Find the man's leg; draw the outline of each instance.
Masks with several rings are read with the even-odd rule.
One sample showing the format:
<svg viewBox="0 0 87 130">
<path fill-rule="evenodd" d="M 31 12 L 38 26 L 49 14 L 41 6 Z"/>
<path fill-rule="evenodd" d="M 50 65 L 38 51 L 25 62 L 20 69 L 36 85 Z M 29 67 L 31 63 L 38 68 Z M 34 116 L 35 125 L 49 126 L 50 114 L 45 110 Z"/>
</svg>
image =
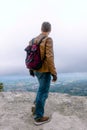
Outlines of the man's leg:
<svg viewBox="0 0 87 130">
<path fill-rule="evenodd" d="M 36 76 L 37 76 L 39 82 L 39 86 L 36 98 L 36 102 L 35 100 L 36 104 L 36 109 L 35 110 L 36 118 L 40 118 L 43 117 L 44 113 L 44 110 L 45 102 L 48 96 L 50 84 L 51 76 L 51 74 L 47 72 L 45 73 L 36 72 Z"/>
</svg>

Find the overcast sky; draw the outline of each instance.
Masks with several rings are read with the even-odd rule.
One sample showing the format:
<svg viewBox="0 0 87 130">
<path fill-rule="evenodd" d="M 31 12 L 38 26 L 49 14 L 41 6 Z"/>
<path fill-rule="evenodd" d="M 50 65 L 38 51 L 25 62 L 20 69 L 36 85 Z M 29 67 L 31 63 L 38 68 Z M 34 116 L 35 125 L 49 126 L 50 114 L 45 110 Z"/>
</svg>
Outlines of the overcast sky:
<svg viewBox="0 0 87 130">
<path fill-rule="evenodd" d="M 87 72 L 87 0 L 43 0 L 45 1 L 39 0 L 0 0 L 0 74 L 7 74 L 14 73 L 12 74 L 21 73 L 26 73 L 27 71 L 24 60 L 25 60 L 25 54 L 24 49 L 28 43 L 28 41 L 39 34 L 40 32 L 41 25 L 43 21 L 49 21 L 52 25 L 52 31 L 50 35 L 53 39 L 54 43 L 55 62 L 58 72 Z"/>
</svg>

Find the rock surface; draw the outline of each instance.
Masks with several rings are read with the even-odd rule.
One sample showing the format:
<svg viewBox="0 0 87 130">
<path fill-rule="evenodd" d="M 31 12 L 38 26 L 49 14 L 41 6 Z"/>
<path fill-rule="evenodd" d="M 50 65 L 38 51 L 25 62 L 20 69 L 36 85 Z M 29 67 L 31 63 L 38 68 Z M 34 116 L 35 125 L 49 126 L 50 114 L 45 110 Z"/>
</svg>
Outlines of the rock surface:
<svg viewBox="0 0 87 130">
<path fill-rule="evenodd" d="M 0 95 L 0 130 L 87 130 L 87 97 L 75 96 L 71 96 L 66 94 L 52 93 L 49 94 L 49 97 L 46 103 L 45 110 L 45 115 L 52 115 L 52 118 L 50 122 L 39 126 L 35 126 L 33 122 L 34 122 L 31 116 L 31 107 L 32 107 L 35 96 L 35 93 L 25 92 L 1 92 Z"/>
</svg>

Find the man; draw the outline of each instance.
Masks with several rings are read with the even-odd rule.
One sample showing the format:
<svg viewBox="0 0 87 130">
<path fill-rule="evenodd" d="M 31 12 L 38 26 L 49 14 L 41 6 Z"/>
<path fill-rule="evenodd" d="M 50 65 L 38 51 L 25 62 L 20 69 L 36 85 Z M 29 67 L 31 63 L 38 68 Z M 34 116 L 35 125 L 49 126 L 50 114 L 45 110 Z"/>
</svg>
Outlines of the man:
<svg viewBox="0 0 87 130">
<path fill-rule="evenodd" d="M 51 37 L 48 37 L 48 36 L 51 31 L 51 24 L 48 22 L 43 22 L 41 28 L 41 33 L 40 35 L 36 37 L 34 42 L 37 43 L 44 37 L 45 37 L 42 41 L 40 45 L 41 60 L 42 59 L 44 59 L 42 66 L 39 70 L 28 70 L 30 71 L 30 75 L 34 76 L 34 74 L 37 78 L 39 83 L 39 87 L 37 93 L 35 101 L 35 110 L 34 114 L 35 114 L 34 118 L 35 122 L 33 122 L 37 125 L 38 125 L 48 122 L 50 118 L 48 116 L 44 116 L 44 108 L 46 100 L 48 96 L 50 86 L 51 76 L 53 77 L 52 81 L 55 82 L 57 79 L 57 74 L 54 62 L 54 58 L 53 45 L 53 41 Z M 32 44 L 31 42 L 30 40 L 30 44 Z"/>
</svg>

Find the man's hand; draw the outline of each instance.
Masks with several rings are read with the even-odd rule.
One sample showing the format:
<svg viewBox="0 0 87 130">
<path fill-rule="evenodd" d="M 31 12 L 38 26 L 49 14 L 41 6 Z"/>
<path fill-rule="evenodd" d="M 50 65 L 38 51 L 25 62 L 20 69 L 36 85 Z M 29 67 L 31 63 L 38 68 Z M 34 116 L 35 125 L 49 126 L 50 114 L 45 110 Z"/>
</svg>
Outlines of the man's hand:
<svg viewBox="0 0 87 130">
<path fill-rule="evenodd" d="M 34 77 L 35 76 L 33 70 L 29 70 L 30 75 Z"/>
<path fill-rule="evenodd" d="M 52 78 L 52 82 L 55 82 L 57 79 L 57 75 L 53 75 L 52 73 L 53 80 Z"/>
</svg>

